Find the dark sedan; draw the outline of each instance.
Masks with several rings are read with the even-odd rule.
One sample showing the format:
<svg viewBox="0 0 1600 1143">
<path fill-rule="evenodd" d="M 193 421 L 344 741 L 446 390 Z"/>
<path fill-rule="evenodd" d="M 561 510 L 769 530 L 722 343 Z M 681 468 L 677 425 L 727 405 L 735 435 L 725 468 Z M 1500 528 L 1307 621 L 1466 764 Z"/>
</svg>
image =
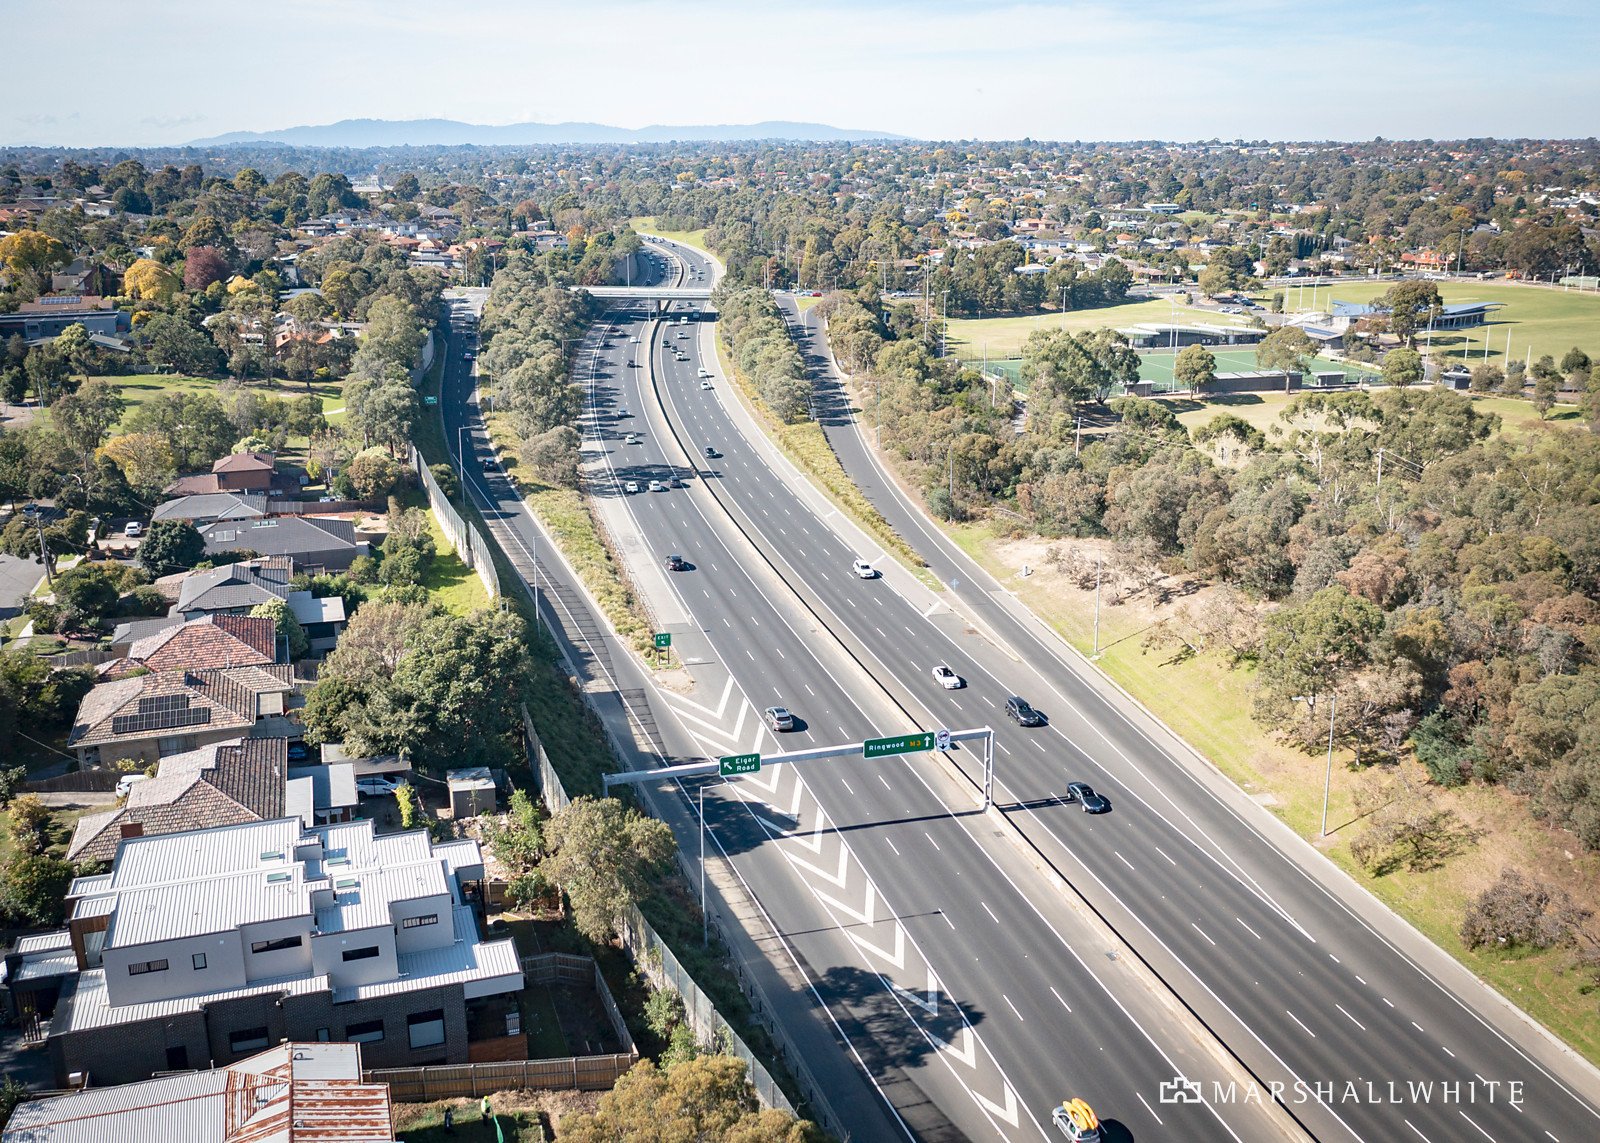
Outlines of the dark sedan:
<svg viewBox="0 0 1600 1143">
<path fill-rule="evenodd" d="M 1086 782 L 1068 782 L 1067 791 L 1067 802 L 1077 802 L 1086 813 L 1096 814 L 1108 812 L 1111 807 L 1108 800 Z"/>
</svg>

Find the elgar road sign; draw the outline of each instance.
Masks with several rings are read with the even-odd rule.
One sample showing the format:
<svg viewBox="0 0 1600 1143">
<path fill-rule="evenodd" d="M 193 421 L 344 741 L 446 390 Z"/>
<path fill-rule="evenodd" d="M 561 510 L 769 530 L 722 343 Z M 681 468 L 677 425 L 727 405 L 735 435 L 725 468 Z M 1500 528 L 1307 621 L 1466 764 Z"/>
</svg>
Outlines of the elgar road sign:
<svg viewBox="0 0 1600 1143">
<path fill-rule="evenodd" d="M 670 648 L 672 639 L 670 632 L 654 633 L 654 647 L 657 649 L 666 649 Z"/>
<path fill-rule="evenodd" d="M 934 749 L 935 737 L 931 731 L 898 736 L 866 740 L 863 744 L 863 757 L 872 758 L 926 751 Z"/>
<path fill-rule="evenodd" d="M 719 774 L 723 777 L 728 777 L 759 772 L 761 765 L 761 756 L 758 752 L 738 755 L 719 757 Z"/>
</svg>

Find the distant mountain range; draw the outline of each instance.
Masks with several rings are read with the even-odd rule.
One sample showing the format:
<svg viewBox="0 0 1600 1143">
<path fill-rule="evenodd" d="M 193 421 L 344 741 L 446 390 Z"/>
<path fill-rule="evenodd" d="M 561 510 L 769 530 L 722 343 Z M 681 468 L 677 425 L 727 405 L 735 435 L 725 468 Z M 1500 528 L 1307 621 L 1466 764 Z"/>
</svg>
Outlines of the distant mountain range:
<svg viewBox="0 0 1600 1143">
<path fill-rule="evenodd" d="M 591 123 L 526 123 L 501 126 L 487 126 L 440 119 L 394 121 L 374 119 L 349 119 L 322 126 L 299 126 L 268 132 L 239 131 L 193 141 L 190 146 L 274 143 L 299 146 L 352 148 L 409 146 L 579 144 L 757 140 L 826 141 L 894 140 L 907 138 L 887 132 L 843 129 L 821 124 L 775 121 L 736 125 L 660 126 L 629 129 Z"/>
</svg>

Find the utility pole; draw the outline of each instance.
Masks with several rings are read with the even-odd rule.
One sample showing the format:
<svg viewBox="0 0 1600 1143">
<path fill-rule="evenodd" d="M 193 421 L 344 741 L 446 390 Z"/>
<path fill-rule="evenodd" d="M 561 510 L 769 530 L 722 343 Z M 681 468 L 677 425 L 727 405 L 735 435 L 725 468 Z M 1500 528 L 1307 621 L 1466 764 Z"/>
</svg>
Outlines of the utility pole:
<svg viewBox="0 0 1600 1143">
<path fill-rule="evenodd" d="M 1377 488 L 1381 493 L 1381 487 L 1383 471 L 1384 448 L 1380 447 L 1377 453 Z"/>
<path fill-rule="evenodd" d="M 36 510 L 27 514 L 31 517 L 35 525 L 40 547 L 41 562 L 44 565 L 47 583 L 53 591 L 54 582 L 52 561 L 42 526 L 42 515 Z"/>
<path fill-rule="evenodd" d="M 1330 703 L 1330 722 L 1325 780 L 1324 802 L 1322 813 L 1321 836 L 1326 839 L 1328 833 L 1327 826 L 1328 813 L 1331 788 L 1331 776 L 1333 757 L 1337 695 L 1336 691 L 1331 694 Z"/>
</svg>

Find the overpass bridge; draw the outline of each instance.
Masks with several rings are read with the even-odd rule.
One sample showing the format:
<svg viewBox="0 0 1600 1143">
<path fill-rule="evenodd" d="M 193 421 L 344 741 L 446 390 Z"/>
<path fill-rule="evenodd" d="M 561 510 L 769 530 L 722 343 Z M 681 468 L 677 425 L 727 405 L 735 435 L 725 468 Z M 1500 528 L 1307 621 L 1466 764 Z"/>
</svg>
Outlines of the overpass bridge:
<svg viewBox="0 0 1600 1143">
<path fill-rule="evenodd" d="M 659 286 L 573 286 L 574 290 L 585 290 L 595 297 L 666 302 L 708 302 L 712 292 L 710 286 L 665 287 Z"/>
</svg>

